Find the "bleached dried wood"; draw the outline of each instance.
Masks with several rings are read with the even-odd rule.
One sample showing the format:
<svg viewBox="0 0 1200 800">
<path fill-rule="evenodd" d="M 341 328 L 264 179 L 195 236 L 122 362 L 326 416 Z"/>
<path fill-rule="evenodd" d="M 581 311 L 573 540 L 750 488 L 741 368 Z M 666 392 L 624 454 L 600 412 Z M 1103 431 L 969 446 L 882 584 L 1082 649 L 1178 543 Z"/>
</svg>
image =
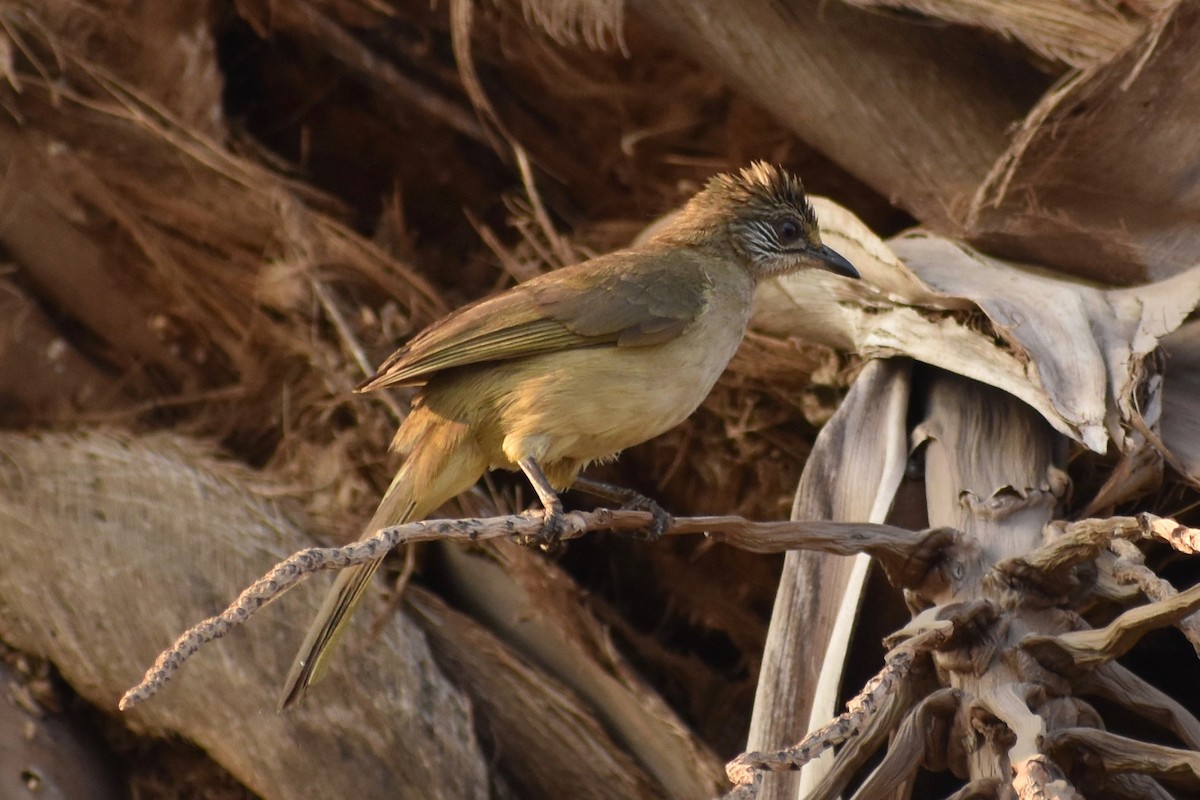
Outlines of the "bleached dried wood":
<svg viewBox="0 0 1200 800">
<path fill-rule="evenodd" d="M 866 574 L 866 563 L 796 551 L 786 556 L 769 628 L 747 745 L 748 750 L 778 749 L 800 740 L 807 732 L 823 724 L 836 713 L 836 695 L 849 638 L 847 628 L 853 624 Z M 906 464 L 905 421 L 911 365 L 904 361 L 869 362 L 834 415 L 819 434 L 800 481 L 792 514 L 793 519 L 864 519 L 880 522 L 885 519 Z M 766 800 L 790 797 L 801 783 L 793 774 L 764 777 L 761 797 Z"/>
<path fill-rule="evenodd" d="M 898 729 L 884 758 L 854 794 L 851 800 L 871 800 L 882 797 L 899 785 L 917 770 L 929 751 L 944 747 L 942 743 L 930 740 L 938 729 L 934 719 L 947 720 L 955 715 L 963 696 L 959 690 L 946 688 L 939 690 L 922 700 L 908 715 Z"/>
<path fill-rule="evenodd" d="M 1098 760 L 1106 772 L 1132 772 L 1143 773 L 1193 791 L 1200 789 L 1200 753 L 1134 740 L 1109 732 L 1091 728 L 1068 728 L 1048 732 L 1043 738 L 1042 747 L 1047 752 L 1069 752 L 1073 749 L 1082 749 Z"/>
<path fill-rule="evenodd" d="M 993 388 L 944 373 L 935 373 L 926 382 L 925 417 L 911 433 L 914 446 L 924 445 L 926 494 L 930 524 L 958 529 L 978 541 L 982 551 L 974 570 L 1027 551 L 1041 541 L 1043 528 L 1050 522 L 1067 485 L 1058 463 L 1062 453 L 1049 426 L 1025 404 Z M 971 592 L 971 575 L 966 575 L 961 591 Z M 977 443 L 990 441 L 985 458 Z"/>
<path fill-rule="evenodd" d="M 1115 555 L 1110 551 L 1098 553 L 1095 561 L 1097 569 L 1094 583 L 1090 588 L 1091 593 L 1096 600 L 1113 602 L 1123 606 L 1127 606 L 1137 601 L 1140 593 L 1136 586 L 1122 583 L 1117 580 L 1112 573 L 1113 567 L 1117 560 Z"/>
<path fill-rule="evenodd" d="M 925 416 L 912 435 L 915 443 L 925 445 L 925 481 L 929 523 L 956 527 L 979 544 L 974 560 L 963 565 L 963 575 L 949 587 L 949 599 L 984 597 L 989 566 L 1037 547 L 1066 487 L 1059 470 L 1063 452 L 1046 422 L 1014 397 L 957 376 L 935 373 L 925 383 Z M 951 673 L 951 684 L 959 688 L 972 708 L 988 711 L 956 717 L 952 741 L 963 742 L 958 767 L 972 780 L 995 778 L 1011 779 L 1014 767 L 1036 755 L 1041 719 L 1028 708 L 1027 697 L 1034 675 L 1009 653 L 1014 615 L 1005 604 L 993 604 L 990 621 L 980 627 L 978 641 L 938 660 L 939 666 Z M 1038 630 L 1061 631 L 1061 623 L 1052 615 L 1040 615 L 1023 622 Z"/>
<path fill-rule="evenodd" d="M 1118 581 L 1135 584 L 1150 600 L 1164 600 L 1176 596 L 1177 590 L 1167 581 L 1159 577 L 1144 564 L 1144 558 L 1140 550 L 1130 542 L 1122 540 L 1114 540 L 1109 546 L 1119 557 L 1113 567 L 1113 574 Z M 1178 621 L 1176 625 L 1200 655 L 1200 616 L 1193 614 Z"/>
<path fill-rule="evenodd" d="M 950 230 L 965 218 L 966 203 L 1007 143 L 1007 129 L 1033 102 L 1027 87 L 1041 82 L 1021 64 L 998 53 L 982 53 L 975 39 L 819 0 L 800 0 L 784 5 L 763 0 L 732 4 L 716 0 L 637 0 L 631 7 L 687 53 L 724 76 L 736 88 L 803 138 L 926 224 Z M 1024 71 L 1030 82 L 1013 78 Z"/>
<path fill-rule="evenodd" d="M 1155 538 L 1166 543 L 1179 552 L 1189 554 L 1200 552 L 1200 529 L 1188 527 L 1180 524 L 1174 520 L 1144 513 L 1136 517 L 1142 525 L 1147 538 Z"/>
<path fill-rule="evenodd" d="M 1169 598 L 1140 606 L 1125 612 L 1103 628 L 1067 632 L 1053 636 L 1032 634 L 1021 641 L 1021 646 L 1049 668 L 1061 672 L 1083 667 L 1092 667 L 1112 661 L 1125 653 L 1148 631 L 1173 624 L 1200 608 L 1200 584 Z"/>
<path fill-rule="evenodd" d="M 860 732 L 883 710 L 892 708 L 892 699 L 903 690 L 899 687 L 906 682 L 918 656 L 945 643 L 955 633 L 956 619 L 933 621 L 888 653 L 884 668 L 866 683 L 862 691 L 847 703 L 847 711 L 809 734 L 796 746 L 770 753 L 747 751 L 727 764 L 726 771 L 730 781 L 737 785 L 758 785 L 756 773 L 763 771 L 797 771 L 816 756 Z"/>
<path fill-rule="evenodd" d="M 889 241 L 893 250 L 924 283 L 942 294 L 969 300 L 989 317 L 998 335 L 1024 364 L 1036 364 L 1036 370 L 1027 370 L 1022 382 L 1043 392 L 1056 412 L 1046 418 L 1054 427 L 1101 453 L 1109 436 L 1120 446 L 1124 444 L 1124 429 L 1113 421 L 1119 419 L 1127 428 L 1138 413 L 1133 393 L 1140 384 L 1142 360 L 1152 352 L 1161 338 L 1177 328 L 1200 302 L 1200 267 L 1190 266 L 1155 283 L 1129 288 L 1106 290 L 1030 270 L 984 255 L 956 241 L 916 232 Z M 1012 392 L 1011 388 L 968 372 L 958 372 Z M 1062 348 L 1061 342 L 1072 341 L 1072 348 Z M 1016 395 L 1027 399 L 1028 389 Z"/>
<path fill-rule="evenodd" d="M 1014 763 L 1015 776 L 1012 784 L 1018 800 L 1086 800 L 1078 792 L 1062 775 L 1061 771 L 1045 756 L 1039 754 Z"/>
<path fill-rule="evenodd" d="M 913 233 L 882 243 L 847 217 L 823 206 L 821 211 L 831 222 L 822 230 L 839 236 L 838 245 L 857 245 L 862 283 L 821 276 L 799 280 L 784 278 L 760 288 L 754 326 L 774 336 L 795 336 L 877 357 L 906 356 L 1005 390 L 1037 410 L 1055 429 L 1101 453 L 1111 439 L 1124 446 L 1127 430 L 1144 425 L 1134 395 L 1149 388 L 1152 402 L 1159 390 L 1146 386 L 1142 364 L 1163 337 L 1179 326 L 1200 300 L 1200 267 L 1151 285 L 1108 291 L 1039 273 L 982 254 L 958 242 L 925 233 Z M 975 310 L 986 314 L 992 328 L 982 330 L 959 311 Z M 1061 341 L 1073 341 L 1073 348 L 1061 348 Z"/>
<path fill-rule="evenodd" d="M 1087 520 L 1085 525 L 1076 525 L 1067 532 L 1067 523 L 1055 523 L 1047 526 L 1047 533 L 1053 536 L 1049 543 L 1025 553 L 1002 560 L 992 567 L 993 572 L 1010 582 L 1017 581 L 1033 584 L 1039 589 L 1065 591 L 1070 571 L 1079 564 L 1093 561 L 1112 541 L 1114 536 L 1122 535 L 1139 536 L 1142 528 L 1133 517 L 1121 520 Z"/>
<path fill-rule="evenodd" d="M 986 678 L 978 682 L 979 692 L 973 699 L 978 708 L 985 709 L 1007 727 L 1007 731 L 1013 738 L 1007 748 L 1001 770 L 1007 766 L 1013 772 L 1013 786 L 1021 800 L 1034 800 L 1047 783 L 1062 777 L 1060 770 L 1046 759 L 1040 750 L 1040 742 L 1047 726 L 1047 720 L 1030 709 L 1029 696 L 1033 690 L 1031 685 L 1018 686 L 1012 683 L 994 683 Z"/>
<path fill-rule="evenodd" d="M 1117 517 L 1053 523 L 1046 528 L 1048 543 L 1027 553 L 1001 561 L 992 568 L 993 576 L 1003 583 L 1022 583 L 1051 596 L 1065 595 L 1073 588 L 1072 570 L 1079 564 L 1095 561 L 1100 568 L 1102 577 L 1119 584 L 1136 583 L 1150 599 L 1164 599 L 1175 592 L 1170 585 L 1140 566 L 1140 553 L 1130 540 L 1151 539 L 1167 542 L 1185 554 L 1194 552 L 1200 531 L 1150 514 L 1142 514 L 1135 517 Z M 1178 624 L 1194 644 L 1200 641 L 1200 626 L 1189 617 Z M 1101 559 L 1100 555 L 1107 547 L 1124 555 L 1122 559 Z"/>
<path fill-rule="evenodd" d="M 832 767 L 822 776 L 820 781 L 806 796 L 806 800 L 833 800 L 840 797 L 857 771 L 886 743 L 920 695 L 911 679 L 903 681 L 884 699 L 879 710 L 859 733 L 845 742 L 837 752 Z"/>
</svg>

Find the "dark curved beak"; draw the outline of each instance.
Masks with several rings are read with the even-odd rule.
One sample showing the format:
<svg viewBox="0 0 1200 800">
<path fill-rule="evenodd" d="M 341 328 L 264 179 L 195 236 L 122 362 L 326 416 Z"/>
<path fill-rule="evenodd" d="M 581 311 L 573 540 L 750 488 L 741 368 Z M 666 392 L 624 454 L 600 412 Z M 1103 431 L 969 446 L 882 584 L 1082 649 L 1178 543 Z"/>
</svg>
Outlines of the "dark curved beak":
<svg viewBox="0 0 1200 800">
<path fill-rule="evenodd" d="M 811 252 L 819 263 L 815 265 L 834 273 L 853 279 L 860 279 L 861 275 L 849 261 L 826 245 L 822 245 Z"/>
</svg>

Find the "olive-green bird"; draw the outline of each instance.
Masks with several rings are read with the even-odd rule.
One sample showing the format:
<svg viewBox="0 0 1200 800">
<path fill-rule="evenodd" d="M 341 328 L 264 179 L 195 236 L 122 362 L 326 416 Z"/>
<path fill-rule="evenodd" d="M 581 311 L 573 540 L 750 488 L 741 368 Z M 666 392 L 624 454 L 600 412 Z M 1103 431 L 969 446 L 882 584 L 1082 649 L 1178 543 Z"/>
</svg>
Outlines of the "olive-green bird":
<svg viewBox="0 0 1200 800">
<path fill-rule="evenodd" d="M 423 384 L 391 446 L 407 456 L 366 529 L 367 536 L 384 527 L 420 519 L 475 483 L 489 468 L 522 469 L 546 508 L 548 539 L 561 531 L 562 507 L 556 492 L 570 486 L 584 467 L 665 432 L 689 416 L 705 398 L 738 347 L 750 317 L 758 280 L 804 269 L 822 269 L 857 279 L 855 267 L 821 242 L 816 217 L 799 180 L 768 164 L 756 163 L 736 174 L 719 174 L 644 243 L 534 278 L 505 292 L 463 308 L 428 327 L 390 357 L 359 391 L 409 384 Z M 378 562 L 342 570 L 308 633 L 288 677 L 282 707 L 298 702 L 327 668 L 334 645 L 377 568 Z"/>
</svg>

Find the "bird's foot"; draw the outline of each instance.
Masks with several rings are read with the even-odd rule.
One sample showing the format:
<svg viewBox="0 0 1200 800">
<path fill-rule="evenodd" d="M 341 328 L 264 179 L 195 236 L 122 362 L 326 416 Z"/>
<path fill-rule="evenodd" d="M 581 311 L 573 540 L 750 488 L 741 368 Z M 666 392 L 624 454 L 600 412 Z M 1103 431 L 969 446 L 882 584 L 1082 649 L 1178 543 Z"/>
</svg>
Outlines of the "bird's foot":
<svg viewBox="0 0 1200 800">
<path fill-rule="evenodd" d="M 520 544 L 531 547 L 536 547 L 549 554 L 560 552 L 564 546 L 561 537 L 566 528 L 566 518 L 561 505 L 554 507 L 548 507 L 543 511 L 542 524 L 541 528 L 534 534 L 522 536 L 520 540 Z"/>
<path fill-rule="evenodd" d="M 666 530 L 670 528 L 673 523 L 672 517 L 654 500 L 632 489 L 579 476 L 572 487 L 603 499 L 621 504 L 621 508 L 627 510 L 646 511 L 650 513 L 652 518 L 649 528 L 624 535 L 637 540 L 651 542 L 658 541 Z"/>
<path fill-rule="evenodd" d="M 626 510 L 648 511 L 652 517 L 650 527 L 633 532 L 630 536 L 637 541 L 657 542 L 672 525 L 673 520 L 670 514 L 651 498 L 631 491 L 632 496 L 623 506 Z"/>
</svg>

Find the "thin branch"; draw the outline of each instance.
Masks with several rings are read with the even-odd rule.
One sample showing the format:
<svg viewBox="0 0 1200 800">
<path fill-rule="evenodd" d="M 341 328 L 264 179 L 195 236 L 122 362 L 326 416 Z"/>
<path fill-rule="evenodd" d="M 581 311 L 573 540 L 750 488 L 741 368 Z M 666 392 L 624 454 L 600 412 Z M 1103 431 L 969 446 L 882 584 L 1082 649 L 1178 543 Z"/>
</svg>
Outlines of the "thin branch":
<svg viewBox="0 0 1200 800">
<path fill-rule="evenodd" d="M 1029 635 L 1022 640 L 1020 646 L 1035 657 L 1043 665 L 1062 674 L 1068 674 L 1076 668 L 1094 666 L 1112 661 L 1125 653 L 1148 631 L 1173 624 L 1200 608 L 1200 583 L 1167 599 L 1146 604 L 1126 611 L 1104 628 L 1072 631 L 1056 635 Z"/>
<path fill-rule="evenodd" d="M 538 192 L 527 153 L 521 146 L 514 143 L 513 148 L 524 188 L 531 205 L 535 220 L 549 243 L 560 266 L 573 264 L 577 259 L 569 244 L 558 232 L 551 221 Z"/>
<path fill-rule="evenodd" d="M 1093 728 L 1066 728 L 1047 733 L 1042 740 L 1043 750 L 1050 753 L 1063 752 L 1065 756 L 1082 749 L 1098 761 L 1104 772 L 1119 773 L 1127 772 L 1147 774 L 1191 790 L 1200 789 L 1200 753 L 1131 739 Z"/>
<path fill-rule="evenodd" d="M 161 654 L 140 683 L 125 694 L 118 706 L 123 710 L 152 697 L 192 654 L 206 644 L 245 623 L 255 612 L 316 571 L 345 568 L 379 559 L 400 544 L 436 540 L 476 541 L 505 538 L 536 542 L 543 527 L 543 516 L 540 512 L 481 519 L 429 520 L 381 529 L 374 535 L 340 548 L 313 547 L 294 554 L 249 587 L 224 611 L 193 626 Z M 907 563 L 930 537 L 893 526 L 820 521 L 753 522 L 732 516 L 677 518 L 667 533 L 675 535 L 702 534 L 752 552 L 769 553 L 795 549 L 809 549 L 844 555 L 866 552 L 894 563 Z M 601 510 L 566 513 L 562 540 L 577 538 L 593 530 L 632 531 L 644 530 L 653 522 L 650 512 Z"/>
<path fill-rule="evenodd" d="M 847 703 L 847 711 L 809 734 L 796 746 L 775 752 L 750 752 L 741 754 L 726 765 L 727 777 L 736 785 L 756 785 L 756 774 L 766 771 L 796 771 L 827 750 L 853 736 L 863 729 L 888 702 L 889 697 L 899 690 L 899 684 L 907 679 L 918 654 L 935 649 L 949 641 L 956 627 L 952 620 L 937 620 L 887 654 L 884 668 L 870 680 L 859 694 Z"/>
<path fill-rule="evenodd" d="M 1146 597 L 1152 600 L 1166 600 L 1177 595 L 1177 590 L 1167 581 L 1159 577 L 1151 570 L 1144 565 L 1144 558 L 1137 546 L 1130 542 L 1122 540 L 1113 540 L 1109 548 L 1119 557 L 1113 569 L 1114 578 L 1119 582 L 1136 585 Z M 1193 614 L 1180 620 L 1176 625 L 1192 645 L 1196 652 L 1200 655 L 1200 615 Z"/>
<path fill-rule="evenodd" d="M 1086 519 L 1069 523 L 1057 522 L 1048 526 L 1049 532 L 1057 532 L 1053 539 L 1046 545 L 1021 556 L 1000 561 L 992 569 L 998 573 L 1048 586 L 1061 586 L 1067 570 L 1078 564 L 1094 560 L 1100 552 L 1116 540 L 1154 539 L 1165 542 L 1180 552 L 1191 554 L 1200 549 L 1200 530 L 1183 526 L 1172 520 L 1148 514 L 1140 514 L 1133 517 L 1115 517 L 1103 519 Z"/>
<path fill-rule="evenodd" d="M 883 704 L 877 714 L 870 719 L 860 733 L 846 741 L 835 757 L 834 764 L 805 800 L 831 800 L 840 797 L 861 766 L 874 755 L 896 729 L 910 710 L 918 696 L 914 680 L 903 680 L 884 699 Z"/>
<path fill-rule="evenodd" d="M 881 762 L 853 795 L 852 800 L 871 800 L 886 796 L 904 781 L 914 774 L 925 758 L 926 753 L 933 747 L 945 747 L 944 743 L 936 743 L 931 740 L 939 728 L 935 723 L 938 719 L 946 720 L 956 713 L 962 700 L 962 692 L 956 689 L 941 689 L 925 698 L 906 718 L 893 738 L 891 746 Z"/>
<path fill-rule="evenodd" d="M 314 278 L 310 282 L 314 294 L 319 301 L 325 313 L 337 332 L 343 344 L 355 361 L 363 377 L 370 377 L 374 372 L 362 346 L 354 336 L 350 327 L 324 283 Z M 395 421 L 402 420 L 405 415 L 392 395 L 387 392 L 379 392 L 375 395 L 390 411 Z"/>
<path fill-rule="evenodd" d="M 867 554 L 877 561 L 885 571 L 893 585 L 900 589 L 919 588 L 928 572 L 940 559 L 942 551 L 957 541 L 959 534 L 951 529 L 942 528 L 916 532 L 887 525 L 817 521 L 802 522 L 790 521 L 750 523 L 739 517 L 709 517 L 695 519 L 713 539 L 750 552 L 775 553 L 798 549 L 816 550 L 839 555 Z M 684 519 L 677 520 L 670 532 L 675 533 Z M 686 532 L 702 532 L 694 529 Z"/>
</svg>

